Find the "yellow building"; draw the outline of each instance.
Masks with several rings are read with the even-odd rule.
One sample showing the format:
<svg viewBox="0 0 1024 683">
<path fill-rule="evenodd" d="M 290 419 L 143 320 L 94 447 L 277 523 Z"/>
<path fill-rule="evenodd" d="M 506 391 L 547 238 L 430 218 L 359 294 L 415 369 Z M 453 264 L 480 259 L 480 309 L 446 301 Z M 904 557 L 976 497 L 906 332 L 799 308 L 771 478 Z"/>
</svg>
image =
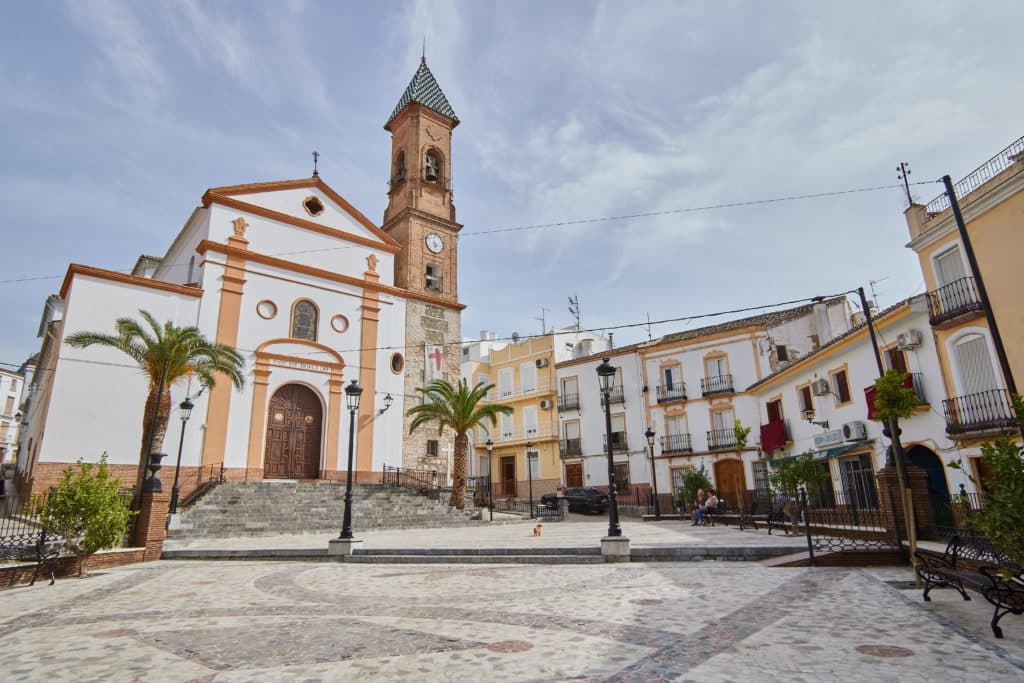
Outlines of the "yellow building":
<svg viewBox="0 0 1024 683">
<path fill-rule="evenodd" d="M 1024 305 L 1019 299 L 1024 288 L 1024 272 L 1020 267 L 1022 219 L 1024 215 L 1024 138 L 1020 138 L 954 185 L 977 265 L 1005 351 L 1005 370 L 996 341 L 985 314 L 981 292 L 945 192 L 926 204 L 912 204 L 905 213 L 911 239 L 907 246 L 917 252 L 928 292 L 929 320 L 936 343 L 947 397 L 943 404 L 947 434 L 965 449 L 974 450 L 981 439 L 1015 428 L 1008 392 L 1014 389 L 1013 379 L 1024 377 Z M 976 457 L 971 459 L 974 477 L 984 480 L 987 476 Z"/>
</svg>

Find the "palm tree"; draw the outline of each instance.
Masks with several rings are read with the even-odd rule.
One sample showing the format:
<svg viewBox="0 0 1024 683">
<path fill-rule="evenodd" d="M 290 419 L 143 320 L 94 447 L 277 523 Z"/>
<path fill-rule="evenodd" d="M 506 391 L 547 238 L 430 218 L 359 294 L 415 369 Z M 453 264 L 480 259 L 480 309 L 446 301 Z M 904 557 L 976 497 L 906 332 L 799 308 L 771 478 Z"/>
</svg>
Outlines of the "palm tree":
<svg viewBox="0 0 1024 683">
<path fill-rule="evenodd" d="M 466 379 L 461 379 L 456 386 L 445 380 L 433 380 L 425 387 L 416 389 L 423 394 L 423 403 L 410 409 L 407 413 L 413 417 L 410 427 L 410 434 L 423 424 L 436 423 L 440 436 L 447 427 L 456 433 L 453 472 L 453 485 L 449 505 L 462 510 L 465 505 L 465 496 L 468 444 L 468 434 L 475 426 L 485 426 L 484 421 L 489 419 L 491 427 L 496 426 L 499 414 L 512 414 L 512 407 L 501 404 L 481 404 L 487 393 L 495 385 L 479 383 L 470 391 Z"/>
<path fill-rule="evenodd" d="M 244 360 L 235 349 L 225 345 L 209 342 L 195 326 L 178 327 L 169 321 L 161 324 L 147 311 L 141 309 L 139 313 L 147 325 L 131 318 L 118 318 L 115 323 L 116 333 L 112 335 L 95 332 L 78 332 L 67 337 L 65 343 L 75 348 L 84 348 L 95 345 L 117 349 L 129 356 L 137 363 L 150 382 L 143 415 L 139 476 L 137 483 L 141 483 L 150 450 L 159 452 L 162 447 L 171 408 L 170 388 L 177 382 L 195 375 L 203 387 L 213 387 L 218 373 L 226 375 L 238 389 L 244 387 Z"/>
</svg>

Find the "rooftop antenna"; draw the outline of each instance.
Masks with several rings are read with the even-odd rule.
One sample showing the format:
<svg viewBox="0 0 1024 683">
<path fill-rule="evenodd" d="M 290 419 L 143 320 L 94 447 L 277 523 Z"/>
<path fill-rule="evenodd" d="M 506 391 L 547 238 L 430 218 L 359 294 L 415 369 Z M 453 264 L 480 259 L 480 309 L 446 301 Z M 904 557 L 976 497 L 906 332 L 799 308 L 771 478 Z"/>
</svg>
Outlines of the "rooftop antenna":
<svg viewBox="0 0 1024 683">
<path fill-rule="evenodd" d="M 575 320 L 577 330 L 581 329 L 581 321 L 579 301 L 578 295 L 568 297 L 569 307 L 568 305 L 568 310 Z"/>
<path fill-rule="evenodd" d="M 876 283 L 882 282 L 889 279 L 887 276 L 878 280 L 870 280 L 869 284 L 872 294 L 873 303 L 876 310 L 880 310 L 878 302 L 877 293 L 875 287 Z"/>
<path fill-rule="evenodd" d="M 546 319 L 545 312 L 549 311 L 552 309 L 541 306 L 539 306 L 541 313 L 540 317 L 534 317 L 535 320 L 539 320 L 541 323 L 541 335 L 546 334 Z"/>
<path fill-rule="evenodd" d="M 312 154 L 314 161 L 314 167 L 312 175 L 314 177 L 318 177 L 318 171 L 317 169 L 319 154 L 315 149 Z"/>
<path fill-rule="evenodd" d="M 897 168 L 898 174 L 898 179 L 902 180 L 904 185 L 906 197 L 907 197 L 908 205 L 912 205 L 914 203 L 909 188 L 909 184 L 908 177 L 911 173 L 907 162 L 901 162 Z"/>
<path fill-rule="evenodd" d="M 424 63 L 425 61 L 425 51 L 426 37 L 424 33 L 423 38 L 423 42 L 421 59 Z"/>
<path fill-rule="evenodd" d="M 646 325 L 649 342 L 652 340 L 652 326 L 649 311 L 646 315 L 647 319 L 647 323 Z"/>
</svg>

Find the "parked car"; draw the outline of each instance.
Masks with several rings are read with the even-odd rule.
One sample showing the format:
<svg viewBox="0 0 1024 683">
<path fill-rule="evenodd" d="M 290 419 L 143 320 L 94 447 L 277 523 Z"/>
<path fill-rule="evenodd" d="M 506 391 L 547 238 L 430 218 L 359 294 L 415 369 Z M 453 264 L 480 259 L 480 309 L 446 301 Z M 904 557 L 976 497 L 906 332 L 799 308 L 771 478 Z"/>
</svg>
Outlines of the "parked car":
<svg viewBox="0 0 1024 683">
<path fill-rule="evenodd" d="M 608 508 L 608 495 L 593 487 L 566 488 L 565 495 L 570 511 L 577 512 L 604 513 Z M 556 493 L 548 493 L 541 496 L 541 504 L 550 509 L 558 509 L 558 498 Z"/>
</svg>

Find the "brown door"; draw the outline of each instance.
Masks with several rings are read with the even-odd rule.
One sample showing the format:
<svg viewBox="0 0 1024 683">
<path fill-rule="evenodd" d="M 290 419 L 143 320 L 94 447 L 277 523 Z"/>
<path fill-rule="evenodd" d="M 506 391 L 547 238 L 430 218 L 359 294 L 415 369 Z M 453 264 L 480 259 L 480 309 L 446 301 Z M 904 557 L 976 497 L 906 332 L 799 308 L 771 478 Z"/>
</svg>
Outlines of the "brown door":
<svg viewBox="0 0 1024 683">
<path fill-rule="evenodd" d="M 565 464 L 566 486 L 569 487 L 583 487 L 583 478 L 582 463 Z"/>
<path fill-rule="evenodd" d="M 515 456 L 506 456 L 501 458 L 501 473 L 502 495 L 514 497 L 516 493 Z"/>
<path fill-rule="evenodd" d="M 269 412 L 264 467 L 264 478 L 317 478 L 319 474 L 320 454 L 320 438 L 322 427 L 322 406 L 313 391 L 301 385 L 290 384 L 282 387 L 271 398 Z"/>
<path fill-rule="evenodd" d="M 735 508 L 741 504 L 742 492 L 746 490 L 744 471 L 742 461 L 733 459 L 716 461 L 714 468 L 715 490 L 720 500 L 724 500 L 727 506 Z"/>
</svg>

